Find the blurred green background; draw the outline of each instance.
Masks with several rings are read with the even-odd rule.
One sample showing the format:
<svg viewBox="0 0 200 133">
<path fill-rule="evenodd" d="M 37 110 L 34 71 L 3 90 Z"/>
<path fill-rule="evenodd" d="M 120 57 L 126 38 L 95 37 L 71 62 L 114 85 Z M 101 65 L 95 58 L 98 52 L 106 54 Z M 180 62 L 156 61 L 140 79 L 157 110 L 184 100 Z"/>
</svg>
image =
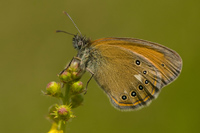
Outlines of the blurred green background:
<svg viewBox="0 0 200 133">
<path fill-rule="evenodd" d="M 0 3 L 0 13 L 1 17 L 0 24 L 0 54 L 1 52 L 0 61 L 1 82 L 0 97 L 0 133 L 45 133 L 50 129 L 51 125 L 49 121 L 45 119 L 49 106 L 59 101 L 43 95 L 41 91 L 44 90 L 48 82 L 53 81 L 59 81 L 56 74 L 58 74 L 76 53 L 72 45 L 72 36 L 60 33 L 54 33 L 58 29 L 67 31 L 76 34 L 77 32 L 72 23 L 61 11 L 67 11 L 71 16 L 83 34 L 94 39 L 105 37 L 131 37 L 143 39 L 159 43 L 177 51 L 181 56 L 183 60 L 183 69 L 181 75 L 175 82 L 164 88 L 157 99 L 152 102 L 150 106 L 144 108 L 138 111 L 126 112 L 121 112 L 112 107 L 107 97 L 93 79 L 89 85 L 85 100 L 84 105 L 78 108 L 74 109 L 74 113 L 77 117 L 72 120 L 68 125 L 66 129 L 68 133 L 134 133 L 161 133 L 175 133 L 179 132 L 184 133 L 192 133 L 199 132 L 200 114 L 200 100 L 198 99 L 200 91 L 199 82 L 200 48 L 200 1 L 196 0 L 119 0 L 70 0 L 53 1 L 47 0 L 33 1 L 21 0 L 15 1 L 7 0 Z M 87 73 L 82 80 L 85 84 L 91 74 Z"/>
</svg>

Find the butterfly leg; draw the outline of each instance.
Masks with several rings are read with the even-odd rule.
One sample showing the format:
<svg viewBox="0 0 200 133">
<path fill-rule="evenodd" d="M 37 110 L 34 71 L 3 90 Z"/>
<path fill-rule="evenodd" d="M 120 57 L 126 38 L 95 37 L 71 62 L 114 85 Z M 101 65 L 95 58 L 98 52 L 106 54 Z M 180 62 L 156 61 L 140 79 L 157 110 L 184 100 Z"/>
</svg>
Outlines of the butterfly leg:
<svg viewBox="0 0 200 133">
<path fill-rule="evenodd" d="M 66 70 L 69 68 L 73 60 L 76 59 L 81 61 L 81 59 L 77 57 L 74 56 L 71 60 L 69 64 L 63 69 L 65 70 L 63 70 L 58 74 L 60 75 Z"/>
<path fill-rule="evenodd" d="M 84 92 L 85 90 L 84 94 L 88 93 L 87 92 L 87 89 L 88 85 L 92 78 L 93 78 L 94 74 L 91 70 L 87 68 L 87 72 L 88 70 L 92 75 L 87 82 L 86 86 Z"/>
</svg>

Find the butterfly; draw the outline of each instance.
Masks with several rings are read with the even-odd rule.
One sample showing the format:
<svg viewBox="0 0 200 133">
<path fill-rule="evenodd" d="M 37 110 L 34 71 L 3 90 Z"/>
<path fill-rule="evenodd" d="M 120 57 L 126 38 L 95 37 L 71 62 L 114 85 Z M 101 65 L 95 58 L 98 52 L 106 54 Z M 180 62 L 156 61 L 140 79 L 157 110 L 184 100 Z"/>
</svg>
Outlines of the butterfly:
<svg viewBox="0 0 200 133">
<path fill-rule="evenodd" d="M 94 78 L 100 87 L 102 88 L 109 98 L 113 106 L 116 108 L 124 111 L 137 109 L 149 104 L 151 101 L 157 97 L 163 87 L 174 81 L 179 75 L 181 71 L 182 67 L 182 60 L 178 53 L 160 44 L 144 40 L 132 38 L 119 38 L 113 37 L 97 39 L 98 40 L 93 41 L 86 37 L 82 35 L 80 31 L 69 15 L 65 11 L 65 13 L 71 20 L 79 32 L 79 34 L 73 35 L 73 46 L 78 52 L 76 58 L 80 60 L 79 68 L 84 71 L 88 70 L 92 75 L 90 79 Z M 70 34 L 72 34 L 67 32 L 58 30 L 57 32 L 64 32 Z"/>
</svg>

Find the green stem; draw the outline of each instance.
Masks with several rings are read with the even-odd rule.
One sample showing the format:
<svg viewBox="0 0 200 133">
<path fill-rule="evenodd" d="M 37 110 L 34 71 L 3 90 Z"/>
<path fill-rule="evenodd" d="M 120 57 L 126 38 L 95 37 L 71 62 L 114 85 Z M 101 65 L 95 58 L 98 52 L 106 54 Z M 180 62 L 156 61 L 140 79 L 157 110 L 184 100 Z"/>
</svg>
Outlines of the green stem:
<svg viewBox="0 0 200 133">
<path fill-rule="evenodd" d="M 66 85 L 65 94 L 63 97 L 63 105 L 69 105 L 70 103 L 70 84 L 66 84 L 65 87 Z M 66 129 L 66 123 L 64 123 L 61 121 L 59 121 L 59 125 L 61 130 L 63 130 L 63 133 L 67 132 L 65 131 Z M 61 123 L 60 124 L 60 122 L 61 122 Z"/>
<path fill-rule="evenodd" d="M 70 84 L 66 84 L 65 94 L 63 98 L 63 104 L 68 105 L 70 104 Z"/>
<path fill-rule="evenodd" d="M 62 126 L 62 121 L 59 121 L 58 124 L 58 129 L 61 130 Z"/>
<path fill-rule="evenodd" d="M 67 132 L 65 130 L 66 126 L 66 122 L 64 125 L 63 121 L 60 120 L 58 123 L 58 130 L 62 130 L 63 132 L 63 133 Z"/>
<path fill-rule="evenodd" d="M 61 122 L 61 130 L 64 132 L 62 133 L 66 133 L 66 123 Z"/>
</svg>

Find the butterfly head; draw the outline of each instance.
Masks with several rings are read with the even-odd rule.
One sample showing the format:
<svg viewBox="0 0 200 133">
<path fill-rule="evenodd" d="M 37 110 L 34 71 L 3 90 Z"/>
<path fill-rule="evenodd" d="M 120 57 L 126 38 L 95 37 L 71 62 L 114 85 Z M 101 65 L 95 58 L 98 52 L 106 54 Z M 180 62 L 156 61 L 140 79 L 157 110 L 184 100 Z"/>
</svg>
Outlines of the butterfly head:
<svg viewBox="0 0 200 133">
<path fill-rule="evenodd" d="M 74 35 L 73 40 L 73 44 L 74 48 L 78 50 L 78 51 L 88 46 L 88 45 L 90 41 L 90 39 L 85 37 L 86 36 L 84 36 L 77 34 L 78 35 Z"/>
</svg>

